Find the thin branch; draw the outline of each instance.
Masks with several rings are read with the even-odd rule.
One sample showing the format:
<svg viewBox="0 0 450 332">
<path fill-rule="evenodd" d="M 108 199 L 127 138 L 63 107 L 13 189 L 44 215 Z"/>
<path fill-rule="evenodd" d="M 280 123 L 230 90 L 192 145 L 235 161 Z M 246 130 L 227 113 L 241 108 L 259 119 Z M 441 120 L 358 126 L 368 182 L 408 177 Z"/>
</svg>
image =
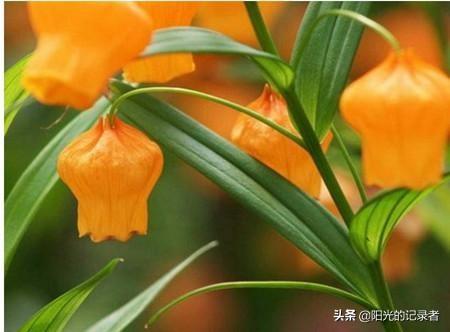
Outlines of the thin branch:
<svg viewBox="0 0 450 332">
<path fill-rule="evenodd" d="M 112 103 L 110 110 L 110 116 L 111 118 L 117 113 L 119 105 L 126 99 L 134 95 L 161 92 L 166 92 L 190 95 L 202 98 L 231 108 L 237 111 L 245 114 L 265 124 L 291 140 L 303 148 L 305 148 L 302 138 L 294 134 L 284 127 L 254 111 L 251 109 L 219 97 L 194 90 L 183 88 L 161 87 L 146 87 L 132 90 L 123 94 Z"/>
</svg>

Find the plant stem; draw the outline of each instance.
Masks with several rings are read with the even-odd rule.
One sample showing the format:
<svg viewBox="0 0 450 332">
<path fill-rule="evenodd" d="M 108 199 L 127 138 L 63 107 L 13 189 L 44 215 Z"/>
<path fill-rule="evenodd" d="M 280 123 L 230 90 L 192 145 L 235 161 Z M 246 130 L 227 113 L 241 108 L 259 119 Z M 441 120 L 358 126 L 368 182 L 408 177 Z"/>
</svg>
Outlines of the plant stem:
<svg viewBox="0 0 450 332">
<path fill-rule="evenodd" d="M 354 180 L 359 192 L 362 202 L 365 203 L 367 202 L 367 197 L 364 186 L 356 168 L 349 153 L 341 136 L 338 130 L 332 124 L 331 129 L 333 134 L 345 160 Z"/>
<path fill-rule="evenodd" d="M 353 212 L 350 206 L 322 149 L 318 138 L 293 89 L 291 89 L 282 93 L 287 103 L 292 118 L 300 132 L 307 149 L 308 150 L 332 197 L 341 215 L 347 226 L 349 226 L 353 216 Z"/>
<path fill-rule="evenodd" d="M 294 134 L 284 127 L 256 112 L 251 109 L 219 97 L 194 90 L 184 88 L 166 87 L 145 87 L 132 90 L 123 94 L 113 101 L 110 110 L 110 120 L 117 113 L 119 105 L 126 99 L 134 95 L 159 92 L 168 92 L 189 95 L 198 97 L 226 106 L 252 117 L 270 127 L 294 142 L 303 148 L 305 148 L 302 138 Z"/>
<path fill-rule="evenodd" d="M 259 9 L 258 3 L 255 1 L 244 1 L 244 3 L 254 31 L 263 50 L 267 52 L 278 56 L 278 52 L 274 42 L 270 35 L 270 34 L 265 24 L 262 16 Z"/>
<path fill-rule="evenodd" d="M 379 307 L 383 310 L 394 310 L 394 307 L 390 291 L 383 275 L 381 265 L 379 261 L 375 261 L 377 262 L 370 263 L 369 266 L 373 283 L 377 297 Z M 383 323 L 386 332 L 402 332 L 403 330 L 399 322 L 397 321 L 392 321 L 384 320 Z"/>
</svg>

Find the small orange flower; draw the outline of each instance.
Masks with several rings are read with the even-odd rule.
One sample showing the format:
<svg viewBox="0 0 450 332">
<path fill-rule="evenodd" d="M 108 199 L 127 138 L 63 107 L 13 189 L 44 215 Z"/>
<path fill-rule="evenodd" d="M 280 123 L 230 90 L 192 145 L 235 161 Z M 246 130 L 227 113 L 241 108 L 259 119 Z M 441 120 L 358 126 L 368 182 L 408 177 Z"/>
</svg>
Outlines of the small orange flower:
<svg viewBox="0 0 450 332">
<path fill-rule="evenodd" d="M 152 22 L 149 16 L 138 5 L 127 2 L 30 2 L 29 9 L 31 23 L 38 40 L 37 46 L 24 72 L 23 83 L 26 89 L 42 103 L 71 106 L 78 109 L 84 109 L 90 107 L 106 87 L 108 79 L 139 54 L 151 40 Z"/>
<path fill-rule="evenodd" d="M 38 45 L 29 62 L 23 76 L 23 83 L 26 89 L 42 103 L 69 106 L 79 109 L 85 109 L 91 106 L 106 88 L 108 80 L 123 68 L 126 79 L 133 82 L 166 82 L 177 76 L 191 72 L 195 69 L 192 54 L 162 54 L 139 59 L 139 55 L 150 42 L 152 33 L 156 29 L 179 25 L 189 25 L 196 10 L 196 4 L 184 2 L 135 2 L 30 2 L 29 9 L 31 24 L 38 40 Z"/>
<path fill-rule="evenodd" d="M 308 152 L 289 139 L 273 129 L 259 121 L 241 113 L 231 133 L 231 138 L 234 143 L 249 154 L 279 173 L 298 187 L 315 198 L 320 194 L 321 178 Z M 261 96 L 249 105 L 248 107 L 261 114 L 280 125 L 297 134 L 291 123 L 285 101 L 267 85 L 266 86 Z M 330 133 L 323 142 L 323 148 L 327 149 L 332 138 Z"/>
<path fill-rule="evenodd" d="M 101 118 L 95 126 L 77 138 L 62 151 L 59 157 L 57 168 L 61 178 L 70 188 L 78 200 L 78 228 L 80 237 L 87 235 L 95 242 L 111 239 L 126 241 L 134 234 L 147 234 L 147 203 L 148 197 L 161 173 L 163 164 L 163 155 L 157 144 L 150 140 L 141 132 L 116 118 L 112 128 L 108 119 Z"/>
<path fill-rule="evenodd" d="M 133 61 L 124 67 L 124 76 L 126 80 L 134 82 L 154 82 L 161 83 L 166 82 L 180 75 L 189 73 L 195 70 L 195 65 L 191 53 L 181 53 L 179 54 L 164 54 L 152 56 Z M 197 5 L 195 2 L 137 2 L 140 8 L 144 10 L 153 20 L 154 29 L 166 28 L 176 26 L 189 26 L 196 11 Z"/>
<path fill-rule="evenodd" d="M 449 121 L 448 116 L 450 101 L 450 82 L 447 76 L 437 69 L 418 59 L 412 51 L 408 50 L 395 54 L 391 54 L 384 62 L 350 85 L 343 93 L 340 104 L 343 117 L 362 137 L 362 157 L 364 178 L 367 184 L 383 187 L 393 187 L 402 186 L 419 189 L 438 181 L 442 173 Z"/>
</svg>

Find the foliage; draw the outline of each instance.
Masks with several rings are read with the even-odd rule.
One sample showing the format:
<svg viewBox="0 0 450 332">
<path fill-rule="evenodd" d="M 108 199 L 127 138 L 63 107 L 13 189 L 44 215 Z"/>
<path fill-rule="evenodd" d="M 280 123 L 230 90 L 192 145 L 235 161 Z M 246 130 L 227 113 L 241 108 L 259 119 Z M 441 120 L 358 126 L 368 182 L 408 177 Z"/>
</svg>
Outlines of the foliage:
<svg viewBox="0 0 450 332">
<path fill-rule="evenodd" d="M 433 191 L 436 186 L 419 191 L 401 188 L 393 190 L 380 194 L 365 204 L 355 216 L 350 228 L 350 235 L 352 243 L 363 259 L 369 263 L 380 260 L 388 240 L 394 228 L 404 215 L 422 198 Z M 444 181 L 448 180 L 449 176 L 444 177 Z"/>
<path fill-rule="evenodd" d="M 69 320 L 79 307 L 99 283 L 114 270 L 120 259 L 114 259 L 96 274 L 89 279 L 55 299 L 40 310 L 34 315 L 31 318 L 20 330 L 20 332 L 30 332 L 51 331 L 57 332 L 62 331 Z"/>
</svg>

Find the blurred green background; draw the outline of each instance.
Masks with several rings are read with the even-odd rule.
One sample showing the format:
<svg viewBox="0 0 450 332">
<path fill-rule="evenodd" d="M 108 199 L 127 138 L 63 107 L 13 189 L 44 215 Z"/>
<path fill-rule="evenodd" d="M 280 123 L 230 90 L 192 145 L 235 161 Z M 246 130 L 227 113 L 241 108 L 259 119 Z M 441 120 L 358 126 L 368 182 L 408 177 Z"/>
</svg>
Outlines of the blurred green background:
<svg viewBox="0 0 450 332">
<path fill-rule="evenodd" d="M 87 238 L 78 239 L 76 225 L 76 203 L 68 188 L 59 182 L 45 200 L 19 247 L 5 282 L 5 305 L 6 331 L 15 331 L 38 309 L 59 295 L 88 278 L 115 256 L 126 259 L 109 278 L 95 290 L 69 323 L 66 331 L 81 331 L 124 303 L 193 251 L 211 240 L 218 239 L 221 245 L 189 267 L 167 290 L 127 331 L 143 331 L 146 319 L 165 302 L 189 290 L 214 282 L 241 280 L 311 280 L 336 285 L 330 276 L 315 266 L 269 227 L 247 211 L 199 174 L 165 151 L 164 172 L 149 201 L 150 216 L 149 235 L 135 238 L 124 244 L 113 242 L 94 244 Z M 355 304 L 320 294 L 267 290 L 238 290 L 204 295 L 183 304 L 165 316 L 152 329 L 163 332 L 194 331 L 379 331 L 378 324 L 333 323 L 333 309 L 357 308 Z M 450 222 L 450 190 L 448 186 L 440 189 L 418 207 L 403 225 L 403 230 L 392 238 L 385 262 L 397 307 L 401 309 L 440 310 L 440 322 L 432 325 L 423 323 L 404 323 L 408 331 L 450 331 Z M 398 37 L 403 45 L 414 47 L 424 59 L 445 69 L 446 58 L 441 47 L 448 41 L 449 21 L 448 3 L 377 3 L 372 10 L 372 17 L 384 24 Z M 77 113 L 70 110 L 59 123 L 54 124 L 64 110 L 32 102 L 19 113 L 5 139 L 5 198 L 21 174 L 47 142 Z M 257 97 L 264 83 L 249 63 L 235 58 L 208 56 L 196 57 L 197 71 L 175 81 L 173 85 L 191 87 L 247 104 Z M 246 43 L 256 45 L 241 4 L 205 4 L 195 19 L 195 24 L 216 29 Z M 8 2 L 5 6 L 5 68 L 33 49 L 34 41 L 27 18 L 26 3 Z M 283 55 L 287 58 L 298 25 L 304 12 L 305 3 L 263 3 L 262 9 Z M 171 97 L 169 100 L 226 138 L 236 115 L 232 111 L 189 97 Z M 352 72 L 352 78 L 357 77 L 381 61 L 389 48 L 369 33 L 365 33 Z M 329 155 L 341 175 L 341 180 L 350 186 L 342 159 L 333 143 Z M 337 121 L 355 158 L 359 155 L 358 138 L 339 121 Z M 233 18 L 233 24 L 214 14 L 225 9 Z M 348 194 L 356 196 L 355 188 L 349 188 Z"/>
</svg>

